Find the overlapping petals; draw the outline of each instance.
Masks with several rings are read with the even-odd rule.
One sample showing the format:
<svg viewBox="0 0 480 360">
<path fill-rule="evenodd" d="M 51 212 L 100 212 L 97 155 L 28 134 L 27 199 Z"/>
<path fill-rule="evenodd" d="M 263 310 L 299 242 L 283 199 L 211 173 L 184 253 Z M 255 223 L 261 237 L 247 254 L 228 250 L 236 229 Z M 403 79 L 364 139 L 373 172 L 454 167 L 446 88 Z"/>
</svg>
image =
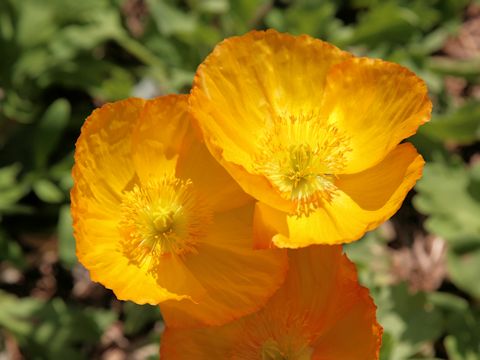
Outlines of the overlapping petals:
<svg viewBox="0 0 480 360">
<path fill-rule="evenodd" d="M 406 143 L 400 145 L 393 150 L 378 164 L 364 171 L 355 174 L 341 175 L 337 179 L 338 193 L 333 200 L 308 216 L 299 217 L 295 215 L 287 215 L 264 204 L 257 204 L 255 216 L 255 247 L 260 249 L 271 247 L 289 247 L 294 248 L 308 246 L 318 237 L 325 243 L 333 244 L 338 243 L 346 243 L 359 238 L 367 231 L 374 229 L 393 215 L 399 208 L 408 192 L 414 185 L 417 180 L 421 177 L 424 161 L 411 144 Z"/>
<path fill-rule="evenodd" d="M 379 60 L 356 57 L 329 44 L 306 36 L 293 36 L 268 30 L 231 38 L 219 44 L 198 69 L 190 96 L 170 95 L 147 101 L 133 98 L 102 106 L 87 119 L 76 147 L 71 198 L 78 258 L 95 280 L 112 289 L 119 299 L 159 305 L 167 327 L 161 343 L 161 359 L 317 359 L 378 359 L 382 330 L 375 317 L 376 308 L 366 289 L 359 285 L 354 265 L 342 253 L 340 244 L 354 241 L 393 216 L 422 173 L 424 162 L 412 144 L 401 142 L 415 133 L 419 126 L 429 120 L 431 105 L 424 82 L 402 66 Z"/>
<path fill-rule="evenodd" d="M 72 210 L 79 261 L 90 271 L 92 279 L 113 290 L 119 299 L 152 304 L 164 303 L 175 308 L 175 302 L 182 303 L 183 312 L 188 314 L 191 325 L 207 324 L 218 325 L 255 311 L 266 302 L 284 280 L 287 264 L 286 251 L 252 251 L 252 224 L 254 203 L 211 156 L 194 132 L 187 111 L 187 96 L 180 95 L 163 97 L 148 101 L 132 99 L 105 105 L 88 118 L 77 143 L 73 173 L 75 185 L 72 191 Z M 171 326 L 184 326 L 172 316 Z"/>
<path fill-rule="evenodd" d="M 177 329 L 167 328 L 162 338 L 161 357 L 167 359 L 240 359 L 245 360 L 268 359 L 346 359 L 367 360 L 378 359 L 382 330 L 375 318 L 375 306 L 366 289 L 358 284 L 356 272 L 354 266 L 341 252 L 341 246 L 311 246 L 311 247 L 290 252 L 290 269 L 285 283 L 262 310 L 227 325 L 220 327 L 197 329 Z"/>
<path fill-rule="evenodd" d="M 212 154 L 246 192 L 259 201 L 255 214 L 257 247 L 277 246 L 295 248 L 317 243 L 336 244 L 354 241 L 392 216 L 401 205 L 406 195 L 421 175 L 423 160 L 410 145 L 398 145 L 402 140 L 414 134 L 419 125 L 429 120 L 431 105 L 425 84 L 411 72 L 399 65 L 383 61 L 355 57 L 324 42 L 305 36 L 297 37 L 268 30 L 251 32 L 243 36 L 230 38 L 219 44 L 198 69 L 190 99 L 190 109 Z"/>
</svg>

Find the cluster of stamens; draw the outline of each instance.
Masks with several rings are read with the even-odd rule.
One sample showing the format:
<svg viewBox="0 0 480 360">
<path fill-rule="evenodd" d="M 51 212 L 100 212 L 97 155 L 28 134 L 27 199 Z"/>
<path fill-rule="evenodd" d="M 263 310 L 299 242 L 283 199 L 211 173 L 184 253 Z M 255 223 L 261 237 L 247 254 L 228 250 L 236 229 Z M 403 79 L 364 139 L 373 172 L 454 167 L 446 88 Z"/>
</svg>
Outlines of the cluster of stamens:
<svg viewBox="0 0 480 360">
<path fill-rule="evenodd" d="M 233 346 L 231 354 L 234 360 L 260 359 L 265 360 L 310 360 L 313 353 L 313 349 L 310 344 L 315 337 L 309 324 L 307 314 L 284 314 L 285 318 L 277 319 L 278 314 L 270 313 L 267 309 L 266 311 L 255 314 L 242 324 L 243 335 L 240 341 Z"/>
<path fill-rule="evenodd" d="M 325 201 L 330 202 L 335 195 L 337 188 L 335 184 L 336 174 L 344 168 L 346 154 L 350 151 L 347 138 L 336 126 L 311 114 L 300 116 L 283 116 L 273 120 L 272 124 L 265 132 L 259 143 L 257 156 L 255 158 L 256 166 L 255 170 L 266 177 L 278 191 L 282 197 L 294 203 L 297 216 L 307 215 L 321 206 Z"/>
<path fill-rule="evenodd" d="M 211 216 L 208 208 L 196 192 L 190 180 L 181 180 L 171 176 L 166 176 L 159 180 L 154 180 L 142 185 L 134 185 L 133 189 L 125 193 L 121 206 L 122 217 L 118 227 L 124 236 L 120 244 L 121 249 L 132 263 L 145 269 L 155 275 L 155 264 L 165 256 L 182 256 L 190 252 L 195 252 L 198 239 L 204 236 Z"/>
<path fill-rule="evenodd" d="M 263 343 L 261 350 L 261 359 L 264 360 L 310 360 L 312 353 L 312 348 L 306 346 L 302 346 L 296 349 L 283 349 L 278 342 L 272 339 L 269 339 Z"/>
</svg>

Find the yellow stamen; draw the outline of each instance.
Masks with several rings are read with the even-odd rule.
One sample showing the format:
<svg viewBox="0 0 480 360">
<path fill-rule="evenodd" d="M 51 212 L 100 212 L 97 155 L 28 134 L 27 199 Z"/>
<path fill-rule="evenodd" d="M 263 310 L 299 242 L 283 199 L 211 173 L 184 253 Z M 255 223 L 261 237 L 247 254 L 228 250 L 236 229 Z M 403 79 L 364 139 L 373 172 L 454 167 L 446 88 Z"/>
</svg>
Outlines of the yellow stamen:
<svg viewBox="0 0 480 360">
<path fill-rule="evenodd" d="M 282 352 L 279 347 L 278 343 L 274 340 L 273 339 L 269 339 L 262 345 L 261 354 L 261 360 L 285 360 L 287 359 L 287 355 Z"/>
<path fill-rule="evenodd" d="M 261 360 L 310 360 L 313 352 L 312 348 L 308 346 L 301 346 L 295 350 L 289 346 L 283 349 L 277 341 L 271 338 L 264 342 L 261 349 Z"/>
<path fill-rule="evenodd" d="M 345 167 L 345 154 L 350 151 L 348 140 L 337 127 L 310 114 L 296 117 L 292 116 L 283 116 L 274 120 L 272 125 L 261 139 L 258 146 L 259 150 L 255 159 L 257 165 L 255 170 L 269 179 L 272 184 L 279 192 L 282 197 L 293 202 L 297 208 L 295 214 L 299 216 L 307 215 L 322 205 L 325 201 L 330 202 L 335 195 L 337 189 L 335 185 L 336 174 Z"/>
<path fill-rule="evenodd" d="M 133 189 L 125 193 L 121 206 L 122 218 L 119 225 L 120 230 L 124 236 L 120 244 L 123 252 L 130 260 L 134 264 L 140 267 L 146 267 L 147 271 L 155 273 L 155 265 L 162 257 L 175 255 L 182 256 L 190 252 L 195 252 L 197 240 L 205 235 L 211 214 L 208 208 L 196 192 L 190 180 L 184 181 L 171 176 L 167 176 L 160 180 L 153 180 L 143 185 L 134 185 Z"/>
</svg>

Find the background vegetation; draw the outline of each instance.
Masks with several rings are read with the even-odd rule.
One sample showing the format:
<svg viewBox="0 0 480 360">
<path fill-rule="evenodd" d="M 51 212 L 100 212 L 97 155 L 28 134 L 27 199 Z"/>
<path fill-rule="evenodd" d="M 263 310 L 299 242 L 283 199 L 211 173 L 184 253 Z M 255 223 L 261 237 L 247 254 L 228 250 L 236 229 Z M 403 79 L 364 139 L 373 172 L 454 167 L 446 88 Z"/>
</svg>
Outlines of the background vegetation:
<svg viewBox="0 0 480 360">
<path fill-rule="evenodd" d="M 306 33 L 329 41 L 356 54 L 383 58 L 406 65 L 427 81 L 434 104 L 434 118 L 412 140 L 428 161 L 423 178 L 394 218 L 361 241 L 347 247 L 347 251 L 359 267 L 362 282 L 370 288 L 379 308 L 378 317 L 385 329 L 381 360 L 427 359 L 479 360 L 480 353 L 480 2 L 461 0 L 354 0 L 347 1 L 277 0 L 0 0 L 0 359 L 156 359 L 163 324 L 157 308 L 117 301 L 110 291 L 90 282 L 87 271 L 76 262 L 69 209 L 70 172 L 75 141 L 85 117 L 96 107 L 106 102 L 133 96 L 149 97 L 171 92 L 188 92 L 196 67 L 217 42 L 228 36 L 269 27 L 295 34 Z"/>
</svg>

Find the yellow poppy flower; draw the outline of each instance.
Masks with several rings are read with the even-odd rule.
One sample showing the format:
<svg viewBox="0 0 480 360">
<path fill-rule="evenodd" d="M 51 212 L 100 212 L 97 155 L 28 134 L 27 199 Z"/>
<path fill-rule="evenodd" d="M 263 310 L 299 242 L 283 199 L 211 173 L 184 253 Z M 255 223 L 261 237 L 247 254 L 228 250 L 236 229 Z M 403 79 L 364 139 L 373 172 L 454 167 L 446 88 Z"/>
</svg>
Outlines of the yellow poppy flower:
<svg viewBox="0 0 480 360">
<path fill-rule="evenodd" d="M 243 36 L 230 38 L 218 45 L 197 70 L 190 100 L 190 111 L 196 119 L 211 153 L 245 190 L 259 201 L 255 216 L 257 234 L 271 234 L 271 241 L 259 235 L 257 246 L 301 247 L 316 243 L 336 244 L 354 241 L 389 218 L 397 211 L 406 195 L 421 175 L 424 162 L 413 146 L 399 143 L 416 132 L 419 125 L 429 120 L 431 105 L 424 82 L 402 66 L 380 60 L 355 57 L 329 44 L 307 36 L 293 36 L 269 30 L 251 32 Z"/>
<path fill-rule="evenodd" d="M 78 259 L 90 272 L 92 279 L 113 290 L 119 299 L 152 304 L 178 302 L 183 304 L 183 310 L 195 323 L 215 325 L 220 324 L 257 310 L 275 292 L 284 280 L 288 261 L 285 251 L 252 251 L 252 224 L 254 203 L 209 154 L 194 132 L 187 111 L 187 95 L 171 95 L 148 101 L 133 98 L 106 105 L 92 113 L 85 123 L 76 145 L 75 164 L 73 171 L 74 185 L 71 196 Z M 168 325 L 181 326 L 173 316 Z"/>
<path fill-rule="evenodd" d="M 162 337 L 160 353 L 162 359 L 169 360 L 236 359 L 241 360 L 273 359 L 318 360 L 328 359 L 371 360 L 378 359 L 381 342 L 382 328 L 377 322 L 375 314 L 376 308 L 366 289 L 358 284 L 355 267 L 342 252 L 341 246 L 328 246 L 317 245 L 302 249 L 289 252 L 290 268 L 285 283 L 260 311 L 220 327 L 192 329 L 173 329 L 168 327 Z"/>
</svg>

